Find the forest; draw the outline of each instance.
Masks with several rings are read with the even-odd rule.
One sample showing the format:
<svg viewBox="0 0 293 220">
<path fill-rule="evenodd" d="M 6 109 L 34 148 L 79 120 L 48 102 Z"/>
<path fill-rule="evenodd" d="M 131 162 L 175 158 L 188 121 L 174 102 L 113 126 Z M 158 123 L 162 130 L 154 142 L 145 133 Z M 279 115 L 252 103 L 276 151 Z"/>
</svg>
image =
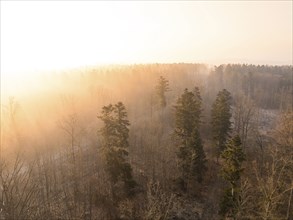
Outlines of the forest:
<svg viewBox="0 0 293 220">
<path fill-rule="evenodd" d="M 110 65 L 91 67 L 86 67 L 53 72 L 39 78 L 40 88 L 31 95 L 22 97 L 14 96 L 2 98 L 1 109 L 0 186 L 0 219 L 7 220 L 32 219 L 139 220 L 190 220 L 237 219 L 288 220 L 293 219 L 293 71 L 292 66 L 279 66 L 236 64 L 211 65 L 188 63 L 167 64 Z"/>
</svg>

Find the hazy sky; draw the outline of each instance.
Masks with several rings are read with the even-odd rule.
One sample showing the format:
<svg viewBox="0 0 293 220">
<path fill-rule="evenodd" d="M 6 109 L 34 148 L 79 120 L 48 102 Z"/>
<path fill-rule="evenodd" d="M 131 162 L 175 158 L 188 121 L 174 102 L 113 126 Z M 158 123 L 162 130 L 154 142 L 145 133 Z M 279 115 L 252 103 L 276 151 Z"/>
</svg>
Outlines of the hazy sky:
<svg viewBox="0 0 293 220">
<path fill-rule="evenodd" d="M 37 70 L 45 70 L 79 66 L 84 65 L 112 63 L 141 63 L 164 62 L 200 62 L 217 64 L 230 62 L 234 63 L 273 64 L 292 64 L 292 1 L 228 1 L 224 2 L 216 1 L 199 2 L 193 1 L 136 2 L 132 1 L 124 2 L 114 1 L 108 2 L 94 1 L 1 1 L 1 73 L 8 73 L 33 72 Z"/>
</svg>

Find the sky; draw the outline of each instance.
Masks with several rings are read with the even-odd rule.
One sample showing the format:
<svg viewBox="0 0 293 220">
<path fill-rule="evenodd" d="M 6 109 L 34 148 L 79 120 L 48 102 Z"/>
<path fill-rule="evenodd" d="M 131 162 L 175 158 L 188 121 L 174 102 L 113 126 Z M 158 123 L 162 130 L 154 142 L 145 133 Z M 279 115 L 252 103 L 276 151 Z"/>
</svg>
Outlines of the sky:
<svg viewBox="0 0 293 220">
<path fill-rule="evenodd" d="M 278 65 L 292 64 L 292 1 L 169 1 L 129 1 L 125 2 L 115 1 L 106 2 L 102 1 L 1 1 L 1 79 L 13 82 L 16 88 L 17 80 L 21 83 L 26 79 L 41 71 L 48 71 L 52 70 L 100 64 L 112 64 L 157 63 L 190 62 L 215 64 L 228 63 L 244 63 Z"/>
</svg>

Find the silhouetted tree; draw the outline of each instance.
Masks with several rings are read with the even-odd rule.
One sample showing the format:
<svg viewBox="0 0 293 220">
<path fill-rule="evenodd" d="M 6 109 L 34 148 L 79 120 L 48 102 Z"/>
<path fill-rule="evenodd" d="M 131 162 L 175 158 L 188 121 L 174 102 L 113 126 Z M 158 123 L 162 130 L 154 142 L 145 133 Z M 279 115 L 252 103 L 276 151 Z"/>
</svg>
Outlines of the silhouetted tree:
<svg viewBox="0 0 293 220">
<path fill-rule="evenodd" d="M 156 92 L 160 106 L 163 108 L 165 108 L 167 104 L 165 93 L 169 91 L 169 81 L 167 80 L 162 76 L 161 75 L 157 86 L 156 87 Z"/>
<path fill-rule="evenodd" d="M 205 172 L 207 169 L 205 162 L 206 164 L 206 160 L 205 151 L 204 153 L 202 142 L 199 131 L 198 129 L 194 129 L 192 133 L 191 140 L 191 149 L 192 147 L 191 154 L 191 175 L 195 177 L 200 184 L 202 182 Z"/>
<path fill-rule="evenodd" d="M 233 109 L 233 111 L 234 125 L 233 123 L 234 131 L 240 136 L 242 143 L 243 149 L 246 150 L 247 141 L 249 132 L 253 130 L 254 122 L 254 118 L 257 112 L 257 109 L 255 103 L 248 97 L 244 95 L 238 95 L 235 101 L 235 105 Z"/>
<path fill-rule="evenodd" d="M 240 188 L 239 189 L 241 173 L 243 172 L 242 164 L 245 159 L 245 156 L 241 147 L 241 142 L 240 137 L 237 135 L 230 139 L 226 146 L 226 149 L 222 152 L 221 156 L 224 160 L 222 168 L 221 173 L 224 179 L 229 183 L 229 187 L 225 190 L 224 195 L 220 204 L 220 214 L 223 216 L 231 217 L 235 219 L 236 213 L 238 209 L 237 207 L 239 198 L 239 194 Z"/>
<path fill-rule="evenodd" d="M 231 103 L 232 99 L 230 93 L 225 89 L 223 89 L 223 90 L 219 92 L 215 101 L 212 106 L 211 115 L 211 121 L 213 136 L 214 141 L 218 151 L 217 154 L 217 158 L 218 158 L 221 152 L 225 149 L 225 145 L 228 138 L 229 138 L 229 134 L 231 130 L 231 122 L 230 120 L 232 115 L 231 112 Z"/>
<path fill-rule="evenodd" d="M 189 92 L 187 88 L 178 100 L 175 109 L 175 121 L 176 125 L 174 133 L 175 137 L 179 140 L 179 150 L 177 154 L 179 161 L 179 166 L 181 173 L 181 179 L 185 189 L 186 185 L 186 181 L 192 177 L 196 177 L 198 182 L 201 182 L 203 178 L 204 172 L 206 170 L 205 163 L 206 160 L 199 131 L 200 122 L 201 106 L 201 99 L 198 88 L 195 88 L 196 94 L 195 96 L 193 92 Z"/>
<path fill-rule="evenodd" d="M 124 181 L 125 192 L 130 195 L 132 190 L 136 184 L 132 176 L 132 170 L 131 166 L 127 160 L 129 143 L 128 141 L 129 135 L 129 131 L 128 127 L 130 124 L 127 118 L 127 113 L 125 107 L 122 102 L 119 102 L 113 106 L 112 104 L 103 107 L 102 115 L 97 117 L 104 121 L 104 126 L 101 131 L 104 141 L 103 145 L 105 149 L 106 155 L 107 170 L 111 178 L 112 183 L 115 184 L 119 181 Z"/>
</svg>

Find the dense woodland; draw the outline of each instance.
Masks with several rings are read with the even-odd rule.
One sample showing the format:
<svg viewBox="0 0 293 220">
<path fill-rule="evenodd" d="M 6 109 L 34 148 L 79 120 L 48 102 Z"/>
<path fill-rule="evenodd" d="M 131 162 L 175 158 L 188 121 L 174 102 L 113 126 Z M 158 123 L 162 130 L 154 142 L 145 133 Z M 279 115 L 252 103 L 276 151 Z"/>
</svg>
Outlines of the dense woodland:
<svg viewBox="0 0 293 220">
<path fill-rule="evenodd" d="M 292 66 L 263 66 L 231 64 L 217 66 L 184 64 L 161 64 L 91 67 L 51 73 L 43 76 L 40 80 L 41 89 L 28 97 L 11 97 L 1 103 L 0 200 L 0 219 L 84 219 L 88 220 L 119 219 L 170 219 L 174 220 L 221 219 L 261 219 L 265 220 L 286 219 L 293 219 L 293 78 Z"/>
</svg>

